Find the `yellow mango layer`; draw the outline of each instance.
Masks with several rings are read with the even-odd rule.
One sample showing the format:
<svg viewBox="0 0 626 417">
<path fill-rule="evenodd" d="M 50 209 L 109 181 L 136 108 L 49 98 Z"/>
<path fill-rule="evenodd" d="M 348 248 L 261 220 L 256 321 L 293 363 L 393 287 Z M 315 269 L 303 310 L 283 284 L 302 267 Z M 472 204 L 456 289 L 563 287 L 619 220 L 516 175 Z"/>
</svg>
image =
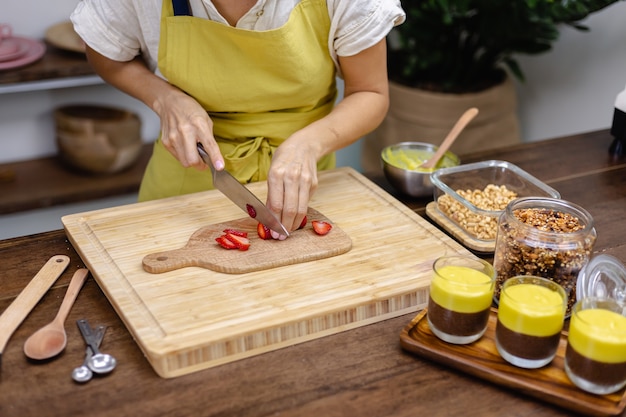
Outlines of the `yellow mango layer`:
<svg viewBox="0 0 626 417">
<path fill-rule="evenodd" d="M 442 307 L 456 312 L 465 313 L 474 313 L 485 310 L 490 307 L 492 301 L 494 285 L 491 277 L 479 271 L 468 267 L 456 266 L 445 266 L 440 268 L 433 278 L 430 289 L 430 295 L 435 302 Z"/>
<path fill-rule="evenodd" d="M 561 331 L 564 320 L 564 307 L 563 300 L 559 294 L 543 286 L 532 284 L 520 284 L 509 287 L 501 293 L 498 311 L 498 320 L 510 330 L 527 335 L 542 337 L 551 336 Z"/>
<path fill-rule="evenodd" d="M 626 317 L 615 312 L 603 309 L 586 309 L 580 311 L 572 316 L 570 324 L 568 343 L 581 355 L 600 362 L 609 363 L 619 363 L 626 362 Z"/>
<path fill-rule="evenodd" d="M 419 149 L 397 149 L 387 148 L 382 157 L 390 164 L 396 167 L 412 171 L 425 172 L 432 172 L 436 168 L 450 167 L 455 165 L 454 161 L 446 155 L 439 160 L 435 168 L 421 168 L 420 166 L 434 155 L 434 151 L 423 150 Z"/>
</svg>

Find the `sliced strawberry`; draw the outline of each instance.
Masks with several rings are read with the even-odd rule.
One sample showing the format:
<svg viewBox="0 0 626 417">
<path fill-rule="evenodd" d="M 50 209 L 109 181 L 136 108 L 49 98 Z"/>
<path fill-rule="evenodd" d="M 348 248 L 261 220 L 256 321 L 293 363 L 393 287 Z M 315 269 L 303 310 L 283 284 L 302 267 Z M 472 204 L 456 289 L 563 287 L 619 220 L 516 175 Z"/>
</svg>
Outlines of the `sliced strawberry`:
<svg viewBox="0 0 626 417">
<path fill-rule="evenodd" d="M 224 235 L 226 239 L 235 244 L 235 245 L 239 250 L 246 251 L 250 246 L 250 242 L 248 238 L 246 237 L 239 236 L 231 233 L 227 233 Z"/>
<path fill-rule="evenodd" d="M 223 230 L 223 232 L 226 234 L 230 233 L 231 234 L 243 237 L 247 237 L 248 235 L 248 233 L 247 232 L 234 229 L 230 228 L 228 228 Z"/>
<path fill-rule="evenodd" d="M 301 223 L 298 228 L 299 229 L 301 229 L 305 227 L 307 223 L 307 216 L 305 215 L 301 222 Z"/>
<path fill-rule="evenodd" d="M 215 239 L 217 243 L 221 246 L 226 249 L 237 249 L 237 248 L 236 244 L 227 239 L 225 235 L 221 235 Z"/>
<path fill-rule="evenodd" d="M 264 240 L 268 240 L 272 238 L 270 230 L 267 226 L 261 223 L 258 223 L 257 228 L 257 232 L 259 237 Z"/>
<path fill-rule="evenodd" d="M 319 235 L 324 235 L 328 233 L 332 228 L 331 224 L 327 222 L 318 220 L 313 220 L 312 222 L 313 230 Z"/>
<path fill-rule="evenodd" d="M 253 218 L 255 218 L 257 214 L 256 211 L 252 205 L 248 204 L 246 204 L 246 208 L 250 217 Z"/>
</svg>

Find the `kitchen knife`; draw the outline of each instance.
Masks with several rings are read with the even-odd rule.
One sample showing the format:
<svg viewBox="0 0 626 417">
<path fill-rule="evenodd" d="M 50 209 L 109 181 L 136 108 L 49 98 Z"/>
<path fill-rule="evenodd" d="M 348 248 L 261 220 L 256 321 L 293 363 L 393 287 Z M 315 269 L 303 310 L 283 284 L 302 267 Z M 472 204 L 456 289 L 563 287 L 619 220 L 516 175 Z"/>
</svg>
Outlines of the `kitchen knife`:
<svg viewBox="0 0 626 417">
<path fill-rule="evenodd" d="M 198 151 L 204 162 L 210 167 L 213 178 L 213 185 L 247 214 L 274 231 L 282 235 L 289 236 L 289 232 L 268 208 L 250 191 L 229 173 L 225 170 L 218 171 L 214 168 L 212 163 L 201 143 L 197 144 Z"/>
</svg>

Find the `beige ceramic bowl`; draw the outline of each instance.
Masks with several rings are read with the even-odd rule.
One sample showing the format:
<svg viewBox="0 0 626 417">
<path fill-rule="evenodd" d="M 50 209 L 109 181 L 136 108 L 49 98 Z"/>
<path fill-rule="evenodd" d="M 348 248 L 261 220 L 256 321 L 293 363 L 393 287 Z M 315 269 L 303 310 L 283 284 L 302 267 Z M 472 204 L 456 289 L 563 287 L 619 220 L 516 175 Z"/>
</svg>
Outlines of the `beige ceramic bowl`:
<svg viewBox="0 0 626 417">
<path fill-rule="evenodd" d="M 72 105 L 56 109 L 54 115 L 56 126 L 56 136 L 59 153 L 62 161 L 73 167 L 86 172 L 97 174 L 108 174 L 121 171 L 129 167 L 137 160 L 142 148 L 142 141 L 140 136 L 141 122 L 137 115 L 126 110 L 109 107 L 85 105 Z"/>
</svg>

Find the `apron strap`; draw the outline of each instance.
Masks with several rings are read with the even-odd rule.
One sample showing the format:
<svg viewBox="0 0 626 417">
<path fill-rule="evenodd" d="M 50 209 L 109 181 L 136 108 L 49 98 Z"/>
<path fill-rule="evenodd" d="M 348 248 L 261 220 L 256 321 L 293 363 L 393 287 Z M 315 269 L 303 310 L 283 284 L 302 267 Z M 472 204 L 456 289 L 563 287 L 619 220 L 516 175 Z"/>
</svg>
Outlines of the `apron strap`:
<svg viewBox="0 0 626 417">
<path fill-rule="evenodd" d="M 188 0 L 172 0 L 172 3 L 175 17 L 176 16 L 191 16 L 191 13 L 189 4 Z"/>
</svg>

